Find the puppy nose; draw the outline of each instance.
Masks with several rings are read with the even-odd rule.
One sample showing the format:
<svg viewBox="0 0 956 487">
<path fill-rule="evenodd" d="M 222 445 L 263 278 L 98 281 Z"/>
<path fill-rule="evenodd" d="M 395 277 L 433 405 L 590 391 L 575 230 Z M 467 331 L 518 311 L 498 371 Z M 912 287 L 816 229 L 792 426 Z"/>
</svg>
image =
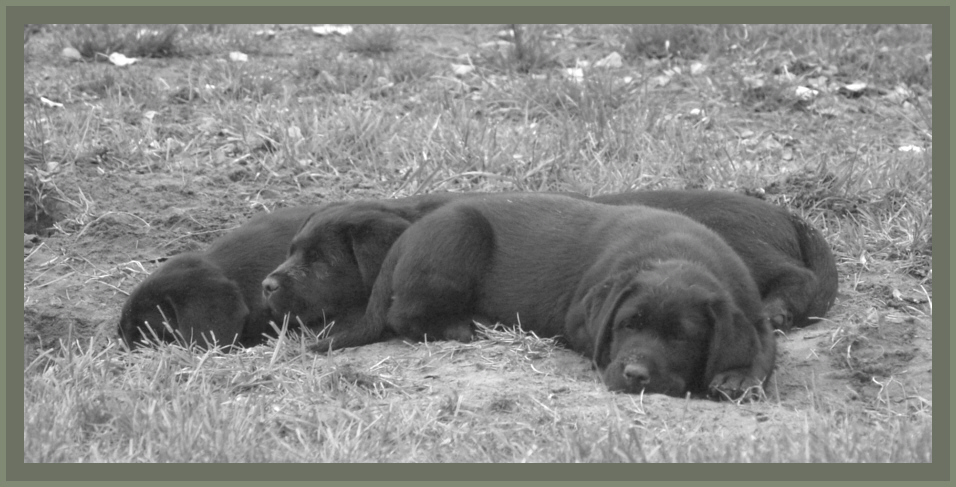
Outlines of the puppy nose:
<svg viewBox="0 0 956 487">
<path fill-rule="evenodd" d="M 279 281 L 271 275 L 266 277 L 262 283 L 263 292 L 265 297 L 268 298 L 272 294 L 279 289 Z"/>
<path fill-rule="evenodd" d="M 650 381 L 650 371 L 645 365 L 639 364 L 629 364 L 625 366 L 623 373 L 626 378 L 637 385 L 642 387 L 647 385 Z"/>
</svg>

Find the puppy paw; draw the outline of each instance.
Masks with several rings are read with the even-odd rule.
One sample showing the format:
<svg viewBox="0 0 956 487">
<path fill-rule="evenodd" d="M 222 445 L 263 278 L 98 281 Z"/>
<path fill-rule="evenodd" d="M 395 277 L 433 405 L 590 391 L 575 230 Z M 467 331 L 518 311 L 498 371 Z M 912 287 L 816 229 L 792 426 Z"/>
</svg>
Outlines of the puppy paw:
<svg viewBox="0 0 956 487">
<path fill-rule="evenodd" d="M 736 370 L 732 370 L 717 374 L 712 381 L 709 387 L 709 391 L 711 396 L 718 399 L 735 400 L 752 400 L 757 399 L 763 395 L 762 383 L 751 375 L 750 376 L 749 371 Z"/>
<path fill-rule="evenodd" d="M 469 343 L 473 340 L 474 332 L 471 320 L 468 320 L 449 326 L 443 330 L 443 340 L 453 340 L 465 343 Z"/>
<path fill-rule="evenodd" d="M 326 338 L 319 340 L 314 344 L 307 347 L 308 350 L 315 353 L 324 354 L 329 352 L 331 345 L 331 339 Z"/>
<path fill-rule="evenodd" d="M 774 329 L 780 330 L 785 332 L 790 330 L 793 326 L 793 319 L 791 313 L 782 313 L 774 315 L 770 315 L 769 319 Z"/>
<path fill-rule="evenodd" d="M 790 330 L 793 326 L 793 316 L 786 307 L 782 301 L 776 299 L 767 303 L 764 307 L 764 313 L 768 318 L 774 329 L 781 330 L 785 332 Z"/>
</svg>

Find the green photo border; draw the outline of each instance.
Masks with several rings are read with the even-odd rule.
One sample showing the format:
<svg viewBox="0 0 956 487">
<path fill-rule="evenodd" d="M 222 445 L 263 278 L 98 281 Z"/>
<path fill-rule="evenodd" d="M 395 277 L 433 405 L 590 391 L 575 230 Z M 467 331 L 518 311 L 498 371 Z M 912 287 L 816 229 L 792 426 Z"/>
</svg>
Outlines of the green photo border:
<svg viewBox="0 0 956 487">
<path fill-rule="evenodd" d="M 933 25 L 934 79 L 937 86 L 950 86 L 950 31 L 952 16 L 948 2 L 923 2 L 918 6 L 902 2 L 819 1 L 794 3 L 779 1 L 593 1 L 581 0 L 464 2 L 460 1 L 284 1 L 281 8 L 261 0 L 219 2 L 206 0 L 198 2 L 115 1 L 53 2 L 40 0 L 5 2 L 6 103 L 22 96 L 23 56 L 16 48 L 14 35 L 23 23 L 177 23 L 187 17 L 193 23 L 351 23 L 500 23 L 512 22 L 555 23 L 716 23 L 927 23 Z M 300 480 L 387 482 L 392 486 L 420 484 L 425 481 L 473 479 L 479 481 L 521 481 L 521 485 L 590 481 L 681 480 L 678 484 L 739 485 L 739 480 L 788 481 L 826 480 L 871 485 L 873 481 L 949 480 L 950 415 L 935 415 L 933 442 L 935 463 L 927 465 L 747 465 L 700 464 L 682 465 L 570 465 L 566 464 L 485 466 L 464 464 L 292 465 L 35 465 L 22 463 L 22 396 L 8 391 L 22 389 L 20 336 L 16 331 L 23 308 L 6 303 L 6 386 L 3 460 L 6 481 L 44 480 L 80 485 L 100 485 L 86 480 L 220 481 L 224 485 L 235 485 L 235 481 Z M 950 363 L 949 297 L 950 214 L 949 191 L 933 191 L 934 205 L 942 218 L 936 222 L 934 267 L 943 274 L 933 285 L 942 300 L 935 303 L 939 326 L 934 328 L 934 364 L 939 372 L 933 379 L 940 411 L 950 411 Z M 5 143 L 7 155 L 5 224 L 18 219 L 21 201 L 13 197 L 12 184 L 24 176 L 13 151 L 20 143 Z M 949 139 L 945 137 L 934 143 L 933 173 L 953 187 L 949 169 Z M 21 120 L 7 109 L 5 138 L 22 142 Z M 933 123 L 937 133 L 950 134 L 951 111 L 936 110 Z M 23 279 L 21 269 L 5 272 L 4 300 Z M 7 263 L 18 256 L 11 230 L 5 238 Z M 936 107 L 950 106 L 950 90 L 936 90 Z"/>
</svg>

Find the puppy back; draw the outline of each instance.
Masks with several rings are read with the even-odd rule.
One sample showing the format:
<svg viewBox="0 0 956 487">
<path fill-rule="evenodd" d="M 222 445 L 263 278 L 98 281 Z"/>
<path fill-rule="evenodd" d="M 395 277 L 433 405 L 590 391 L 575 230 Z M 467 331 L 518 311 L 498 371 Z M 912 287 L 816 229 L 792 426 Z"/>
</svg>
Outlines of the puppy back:
<svg viewBox="0 0 956 487">
<path fill-rule="evenodd" d="M 804 263 L 814 274 L 817 278 L 817 285 L 813 296 L 808 305 L 805 316 L 795 318 L 795 321 L 805 319 L 810 316 L 822 317 L 834 303 L 838 288 L 838 277 L 834 255 L 829 245 L 820 231 L 798 216 L 791 214 L 791 221 L 796 233 Z"/>
</svg>

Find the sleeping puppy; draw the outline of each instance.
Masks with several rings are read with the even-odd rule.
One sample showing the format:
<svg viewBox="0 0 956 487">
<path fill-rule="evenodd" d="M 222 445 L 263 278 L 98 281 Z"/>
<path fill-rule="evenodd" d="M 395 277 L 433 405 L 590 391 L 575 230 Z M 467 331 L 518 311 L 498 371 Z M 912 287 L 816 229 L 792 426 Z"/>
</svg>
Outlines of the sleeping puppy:
<svg viewBox="0 0 956 487">
<path fill-rule="evenodd" d="M 829 246 L 820 231 L 785 209 L 753 197 L 724 191 L 685 190 L 660 190 L 595 196 L 591 200 L 605 204 L 622 205 L 639 204 L 681 213 L 717 232 L 744 261 L 759 288 L 767 314 L 775 328 L 786 331 L 793 327 L 805 327 L 825 315 L 834 302 L 837 293 L 838 281 L 834 257 Z"/>
<path fill-rule="evenodd" d="M 383 262 L 364 317 L 353 326 L 318 342 L 312 349 L 318 352 L 376 342 L 393 335 L 414 339 L 471 339 L 473 321 L 516 324 L 543 337 L 562 337 L 571 348 L 592 358 L 610 390 L 669 394 L 719 392 L 733 397 L 761 384 L 772 372 L 776 352 L 773 331 L 763 312 L 759 292 L 742 260 L 718 235 L 687 217 L 646 207 L 614 207 L 556 195 L 512 194 L 473 198 L 446 205 L 418 221 L 399 236 Z"/>
<path fill-rule="evenodd" d="M 387 252 L 400 235 L 415 221 L 449 202 L 481 195 L 456 193 L 436 193 L 389 200 L 363 200 L 327 206 L 310 216 L 288 246 L 287 259 L 261 281 L 261 293 L 275 316 L 291 315 L 291 321 L 320 329 L 328 323 L 335 322 L 335 329 L 341 329 L 363 316 L 372 287 Z"/>
<path fill-rule="evenodd" d="M 290 241 L 307 217 L 316 211 L 318 207 L 295 207 L 256 216 L 240 227 L 215 241 L 203 252 L 189 252 L 173 257 L 134 289 L 123 306 L 118 331 L 124 342 L 131 348 L 154 339 L 153 333 L 162 341 L 173 342 L 177 339 L 162 323 L 167 323 L 188 342 L 193 342 L 201 347 L 214 340 L 223 345 L 236 344 L 248 346 L 262 342 L 262 333 L 271 331 L 268 321 L 273 318 L 261 293 L 261 280 L 284 259 Z"/>
</svg>

